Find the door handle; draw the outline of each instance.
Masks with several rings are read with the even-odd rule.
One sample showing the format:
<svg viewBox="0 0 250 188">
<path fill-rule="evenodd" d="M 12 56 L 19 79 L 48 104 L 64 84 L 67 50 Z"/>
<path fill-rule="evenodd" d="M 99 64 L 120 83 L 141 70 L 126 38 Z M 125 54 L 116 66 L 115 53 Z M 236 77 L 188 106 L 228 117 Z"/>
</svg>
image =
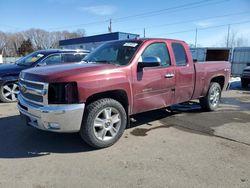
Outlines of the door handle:
<svg viewBox="0 0 250 188">
<path fill-rule="evenodd" d="M 165 78 L 172 78 L 176 75 L 173 73 L 167 73 L 166 75 L 165 73 Z"/>
</svg>

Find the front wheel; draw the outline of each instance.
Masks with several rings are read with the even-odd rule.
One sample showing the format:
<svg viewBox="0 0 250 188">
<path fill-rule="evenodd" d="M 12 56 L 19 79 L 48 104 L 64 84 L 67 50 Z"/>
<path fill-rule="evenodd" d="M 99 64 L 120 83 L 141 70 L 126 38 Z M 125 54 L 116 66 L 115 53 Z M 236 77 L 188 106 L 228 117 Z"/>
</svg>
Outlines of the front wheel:
<svg viewBox="0 0 250 188">
<path fill-rule="evenodd" d="M 16 102 L 17 100 L 17 95 L 19 91 L 19 90 L 18 86 L 16 82 L 7 82 L 3 83 L 0 87 L 0 100 L 3 102 L 7 102 L 5 103 L 12 102 Z"/>
<path fill-rule="evenodd" d="M 203 110 L 208 111 L 213 111 L 219 106 L 221 95 L 221 88 L 219 84 L 215 82 L 211 82 L 213 83 L 210 83 L 208 92 L 206 96 L 202 98 L 200 98 L 200 104 Z"/>
<path fill-rule="evenodd" d="M 101 99 L 94 102 L 88 105 L 85 110 L 82 125 L 80 130 L 80 134 L 83 140 L 88 144 L 93 147 L 98 148 L 103 148 L 108 147 L 112 145 L 119 140 L 123 133 L 127 123 L 127 115 L 125 110 L 123 106 L 117 101 L 109 98 L 104 98 L 106 99 Z"/>
</svg>

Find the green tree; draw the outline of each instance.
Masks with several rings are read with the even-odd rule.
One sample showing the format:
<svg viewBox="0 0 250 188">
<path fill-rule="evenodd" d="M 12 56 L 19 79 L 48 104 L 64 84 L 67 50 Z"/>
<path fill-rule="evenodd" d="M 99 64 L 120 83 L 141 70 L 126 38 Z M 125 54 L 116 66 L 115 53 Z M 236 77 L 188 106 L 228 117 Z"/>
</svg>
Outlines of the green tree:
<svg viewBox="0 0 250 188">
<path fill-rule="evenodd" d="M 18 54 L 22 56 L 26 55 L 34 51 L 32 43 L 30 39 L 26 39 L 28 40 L 24 40 L 21 44 L 21 45 L 18 49 Z"/>
</svg>

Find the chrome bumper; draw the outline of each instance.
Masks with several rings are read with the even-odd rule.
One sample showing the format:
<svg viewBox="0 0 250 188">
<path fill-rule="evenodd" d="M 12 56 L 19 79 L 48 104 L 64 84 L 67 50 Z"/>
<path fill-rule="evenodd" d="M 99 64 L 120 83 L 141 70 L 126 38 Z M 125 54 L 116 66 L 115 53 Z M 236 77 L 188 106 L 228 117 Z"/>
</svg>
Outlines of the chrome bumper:
<svg viewBox="0 0 250 188">
<path fill-rule="evenodd" d="M 27 100 L 23 99 L 21 95 L 18 95 L 18 108 L 21 116 L 25 119 L 27 124 L 39 129 L 48 131 L 57 132 L 79 132 L 81 126 L 84 109 L 85 105 L 84 103 L 80 104 L 73 104 L 53 105 L 39 106 L 26 101 Z"/>
</svg>

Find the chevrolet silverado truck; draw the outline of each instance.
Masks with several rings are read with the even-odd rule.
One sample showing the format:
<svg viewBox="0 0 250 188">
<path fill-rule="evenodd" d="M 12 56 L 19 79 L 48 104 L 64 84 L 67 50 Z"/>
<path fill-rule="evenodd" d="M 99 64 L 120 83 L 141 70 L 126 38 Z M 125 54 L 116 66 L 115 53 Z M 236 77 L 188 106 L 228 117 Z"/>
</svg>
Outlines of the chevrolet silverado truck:
<svg viewBox="0 0 250 188">
<path fill-rule="evenodd" d="M 215 110 L 219 104 L 221 95 L 221 91 L 227 87 L 231 71 L 229 63 L 225 61 L 219 62 L 212 62 L 194 63 L 188 46 L 185 42 L 177 40 L 165 39 L 138 39 L 134 40 L 128 40 L 112 41 L 104 44 L 85 57 L 83 61 L 79 63 L 67 64 L 60 66 L 56 65 L 25 70 L 21 72 L 19 80 L 20 90 L 18 97 L 18 107 L 21 115 L 29 125 L 43 130 L 57 132 L 79 132 L 83 140 L 90 145 L 96 148 L 102 148 L 110 146 L 116 142 L 122 135 L 126 127 L 129 123 L 130 116 L 135 114 L 157 109 L 164 108 L 193 99 L 199 99 L 201 106 L 204 110 L 211 111 Z"/>
</svg>

